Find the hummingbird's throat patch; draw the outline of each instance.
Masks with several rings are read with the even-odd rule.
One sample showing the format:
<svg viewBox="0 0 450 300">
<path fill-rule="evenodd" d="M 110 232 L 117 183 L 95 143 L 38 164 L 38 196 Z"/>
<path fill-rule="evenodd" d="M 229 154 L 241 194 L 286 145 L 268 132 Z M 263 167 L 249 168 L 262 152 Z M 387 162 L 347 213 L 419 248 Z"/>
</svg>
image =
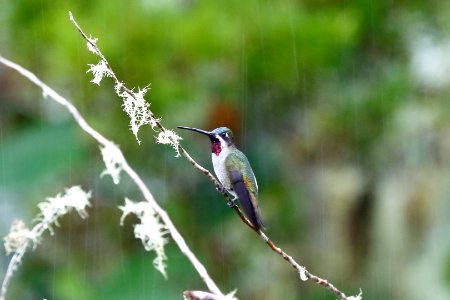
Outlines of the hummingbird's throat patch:
<svg viewBox="0 0 450 300">
<path fill-rule="evenodd" d="M 217 157 L 221 153 L 222 149 L 220 141 L 215 142 L 211 143 L 211 147 L 212 153 L 214 153 Z"/>
</svg>

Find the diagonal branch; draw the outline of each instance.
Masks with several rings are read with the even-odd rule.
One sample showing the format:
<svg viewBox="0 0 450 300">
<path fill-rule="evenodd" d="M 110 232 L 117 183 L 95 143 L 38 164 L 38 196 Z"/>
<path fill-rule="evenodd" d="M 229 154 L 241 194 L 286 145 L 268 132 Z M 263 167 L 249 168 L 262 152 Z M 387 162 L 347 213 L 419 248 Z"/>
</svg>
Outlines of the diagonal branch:
<svg viewBox="0 0 450 300">
<path fill-rule="evenodd" d="M 347 300 L 356 300 L 362 298 L 361 293 L 357 296 L 347 296 L 327 280 L 311 273 L 299 264 L 289 255 L 274 243 L 261 231 L 256 229 L 252 224 L 245 216 L 237 205 L 234 203 L 226 192 L 221 192 L 223 195 L 226 201 L 235 211 L 244 223 L 255 231 L 266 243 L 271 249 L 282 257 L 299 273 L 301 280 L 305 281 L 310 280 L 318 284 L 323 286 L 329 290 L 340 299 Z M 110 75 L 118 86 L 123 89 L 138 101 L 137 95 L 123 85 L 125 84 L 120 82 L 104 56 L 96 44 L 96 39 L 88 38 L 81 28 L 77 23 L 70 12 L 69 13 L 70 21 L 74 24 L 84 39 L 87 41 L 89 49 L 100 56 L 101 60 L 107 67 Z M 220 183 L 210 172 L 195 161 L 183 147 L 179 144 L 178 140 L 172 140 L 172 145 L 174 145 L 177 152 L 187 159 L 192 164 L 194 168 L 206 175 L 216 188 L 219 191 L 223 190 Z M 155 127 L 157 127 L 160 132 L 165 132 L 170 131 L 166 128 L 165 128 L 159 119 L 155 118 L 153 113 L 149 109 L 149 113 L 152 119 L 153 118 Z M 171 136 L 168 138 L 172 139 L 175 137 Z"/>
<path fill-rule="evenodd" d="M 119 148 L 117 147 L 118 154 L 120 155 L 121 163 L 123 170 L 133 181 L 137 186 L 145 199 L 149 202 L 152 207 L 161 218 L 165 224 L 173 239 L 181 251 L 188 259 L 197 271 L 202 279 L 205 283 L 210 291 L 219 296 L 223 296 L 223 294 L 215 283 L 208 274 L 205 268 L 190 249 L 187 245 L 184 239 L 176 228 L 167 214 L 158 204 L 151 193 L 137 173 L 131 168 Z M 105 147 L 116 147 L 115 145 L 90 126 L 76 108 L 70 101 L 63 97 L 39 79 L 35 74 L 15 63 L 5 58 L 0 55 L 0 63 L 16 71 L 42 89 L 43 93 L 66 108 L 72 115 L 74 119 L 82 129 L 96 140 L 100 144 Z"/>
</svg>

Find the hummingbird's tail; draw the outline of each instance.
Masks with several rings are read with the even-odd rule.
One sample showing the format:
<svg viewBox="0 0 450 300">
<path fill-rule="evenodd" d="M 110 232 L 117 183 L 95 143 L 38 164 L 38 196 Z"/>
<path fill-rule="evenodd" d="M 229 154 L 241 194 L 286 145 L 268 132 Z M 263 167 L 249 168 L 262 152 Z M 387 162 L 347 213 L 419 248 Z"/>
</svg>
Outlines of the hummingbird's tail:
<svg viewBox="0 0 450 300">
<path fill-rule="evenodd" d="M 254 209 L 255 215 L 255 221 L 252 221 L 253 224 L 257 224 L 256 228 L 259 230 L 259 229 L 264 230 L 266 230 L 266 226 L 264 222 L 263 221 L 260 210 L 258 206 L 257 205 Z"/>
<path fill-rule="evenodd" d="M 262 219 L 259 207 L 252 205 L 254 204 L 250 201 L 244 200 L 239 199 L 239 200 L 246 215 L 251 222 L 256 228 L 258 230 L 262 229 L 263 230 L 265 229 L 265 225 Z"/>
</svg>

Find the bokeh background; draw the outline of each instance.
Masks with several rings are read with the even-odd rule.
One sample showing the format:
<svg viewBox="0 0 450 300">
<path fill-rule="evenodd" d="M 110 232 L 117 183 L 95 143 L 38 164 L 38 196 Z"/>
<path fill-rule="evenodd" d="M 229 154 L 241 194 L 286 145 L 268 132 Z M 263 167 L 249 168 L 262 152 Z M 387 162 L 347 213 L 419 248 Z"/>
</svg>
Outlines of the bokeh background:
<svg viewBox="0 0 450 300">
<path fill-rule="evenodd" d="M 262 212 L 271 238 L 315 274 L 325 277 L 348 294 L 357 294 L 362 287 L 365 299 L 450 299 L 450 11 L 449 1 L 308 1 L 234 1 L 157 0 L 123 1 L 59 1 L 3 0 L 0 11 L 0 53 L 38 74 L 45 82 L 72 101 L 92 126 L 120 146 L 132 166 L 136 169 L 224 292 L 237 288 L 239 299 L 335 299 L 327 290 L 312 283 L 301 283 L 296 272 L 250 231 L 226 205 L 209 181 L 169 147 L 155 144 L 154 133 L 148 126 L 138 133 L 143 143 L 139 146 L 128 129 L 128 120 L 109 80 L 103 80 L 100 87 L 91 84 L 86 64 L 98 62 L 67 17 L 69 9 L 87 33 L 99 38 L 98 43 L 119 77 L 131 87 L 152 86 L 147 98 L 153 111 L 170 128 L 181 125 L 210 129 L 224 125 L 234 129 L 238 146 L 247 154 L 258 179 Z M 64 109 L 42 96 L 41 91 L 12 71 L 0 65 L 0 235 L 5 236 L 13 219 L 23 219 L 31 227 L 39 202 L 75 184 L 93 192 L 93 206 L 84 222 L 75 214 L 62 220 L 54 236 L 46 236 L 37 249 L 28 253 L 10 285 L 8 299 L 180 299 L 183 290 L 207 288 L 173 242 L 167 245 L 168 281 L 152 267 L 153 253 L 147 253 L 131 233 L 136 219 L 128 218 L 124 227 L 119 226 L 120 210 L 124 197 L 143 199 L 125 175 L 116 187 L 109 177 L 99 178 L 104 167 L 97 144 L 78 127 Z M 211 170 L 209 141 L 203 136 L 180 131 L 184 145 L 194 158 Z M 9 259 L 1 249 L 0 268 L 3 277 Z"/>
</svg>

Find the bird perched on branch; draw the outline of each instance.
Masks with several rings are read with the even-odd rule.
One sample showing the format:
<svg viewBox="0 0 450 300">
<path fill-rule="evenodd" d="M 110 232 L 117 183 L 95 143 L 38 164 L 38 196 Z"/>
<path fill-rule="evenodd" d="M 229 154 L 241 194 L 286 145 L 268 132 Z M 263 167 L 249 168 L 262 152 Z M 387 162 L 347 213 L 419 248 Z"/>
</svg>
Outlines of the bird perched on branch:
<svg viewBox="0 0 450 300">
<path fill-rule="evenodd" d="M 208 136 L 211 142 L 212 160 L 214 170 L 224 190 L 235 198 L 232 200 L 238 199 L 247 217 L 257 230 L 264 229 L 264 226 L 258 204 L 258 186 L 252 169 L 246 156 L 239 150 L 236 147 L 233 140 L 233 134 L 231 130 L 225 127 L 220 127 L 211 131 L 207 131 L 195 128 L 182 126 L 176 126 L 181 129 L 185 129 L 201 133 Z"/>
</svg>

